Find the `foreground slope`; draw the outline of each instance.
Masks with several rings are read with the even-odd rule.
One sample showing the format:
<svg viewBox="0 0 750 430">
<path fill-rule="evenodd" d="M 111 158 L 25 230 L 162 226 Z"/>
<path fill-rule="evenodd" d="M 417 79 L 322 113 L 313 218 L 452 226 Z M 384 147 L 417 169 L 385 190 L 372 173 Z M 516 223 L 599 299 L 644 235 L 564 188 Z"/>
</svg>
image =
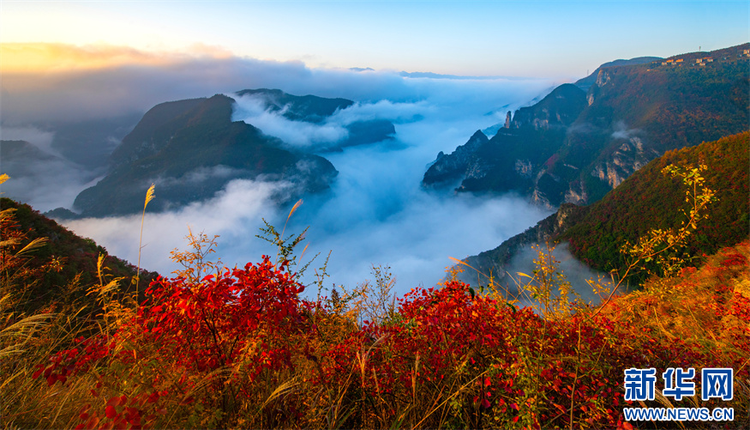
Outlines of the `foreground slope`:
<svg viewBox="0 0 750 430">
<path fill-rule="evenodd" d="M 0 198 L 0 209 L 3 214 L 2 219 L 1 241 L 3 294 L 8 294 L 17 314 L 33 314 L 40 311 L 54 312 L 81 306 L 88 310 L 78 317 L 85 318 L 96 311 L 95 300 L 86 294 L 89 287 L 100 282 L 96 261 L 102 256 L 102 270 L 107 279 L 123 278 L 121 285 L 123 294 L 133 293 L 135 287 L 130 280 L 136 276 L 136 267 L 114 256 L 108 255 L 107 250 L 90 239 L 79 237 L 56 222 L 42 215 L 29 206 L 7 198 Z M 25 252 L 18 258 L 12 257 L 32 241 L 45 238 L 43 245 L 32 252 Z M 141 289 L 158 274 L 141 270 Z"/>
</svg>

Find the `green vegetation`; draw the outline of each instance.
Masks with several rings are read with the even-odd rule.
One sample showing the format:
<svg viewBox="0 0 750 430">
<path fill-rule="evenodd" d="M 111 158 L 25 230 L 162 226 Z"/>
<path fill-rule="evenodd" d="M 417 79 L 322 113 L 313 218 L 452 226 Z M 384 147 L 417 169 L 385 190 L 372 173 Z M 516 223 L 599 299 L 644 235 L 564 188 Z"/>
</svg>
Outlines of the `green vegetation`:
<svg viewBox="0 0 750 430">
<path fill-rule="evenodd" d="M 570 242 L 570 251 L 579 259 L 594 268 L 607 272 L 627 266 L 625 256 L 619 251 L 623 243 L 634 243 L 651 230 L 668 228 L 678 224 L 684 216 L 679 208 L 689 209 L 685 201 L 682 181 L 660 173 L 668 164 L 685 167 L 703 165 L 707 168 L 701 173 L 705 178 L 707 187 L 716 191 L 717 201 L 711 204 L 708 219 L 704 220 L 694 234 L 687 240 L 685 254 L 696 258 L 696 265 L 703 255 L 711 255 L 723 247 L 731 245 L 750 237 L 750 212 L 748 166 L 750 162 L 750 131 L 693 147 L 671 151 L 642 168 L 604 198 L 590 207 L 583 218 L 556 239 Z M 644 272 L 635 281 L 643 281 L 648 274 Z"/>
</svg>

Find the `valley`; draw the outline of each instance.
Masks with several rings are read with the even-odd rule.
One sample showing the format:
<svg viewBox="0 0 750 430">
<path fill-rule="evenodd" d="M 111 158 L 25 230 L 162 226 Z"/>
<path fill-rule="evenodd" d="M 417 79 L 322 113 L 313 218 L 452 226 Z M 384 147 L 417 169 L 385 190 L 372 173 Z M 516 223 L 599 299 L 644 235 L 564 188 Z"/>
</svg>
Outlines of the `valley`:
<svg viewBox="0 0 750 430">
<path fill-rule="evenodd" d="M 6 398 L 0 410 L 10 428 L 614 428 L 661 428 L 660 423 L 638 423 L 628 411 L 639 407 L 727 411 L 728 426 L 745 426 L 750 342 L 750 178 L 750 42 L 722 49 L 608 62 L 580 80 L 467 76 L 422 72 L 382 72 L 369 68 L 309 71 L 292 62 L 261 64 L 273 72 L 253 74 L 252 85 L 215 85 L 213 94 L 197 83 L 178 97 L 118 107 L 115 113 L 97 117 L 87 105 L 75 119 L 11 121 L 28 113 L 4 107 L 0 148 L 2 196 L 0 200 L 0 378 Z M 674 395 L 659 381 L 658 398 L 637 398 L 627 372 L 654 369 L 671 385 L 666 368 L 732 371 L 734 396 Z M 92 73 L 102 83 L 121 74 L 98 70 Z M 278 80 L 281 70 L 294 78 Z"/>
</svg>

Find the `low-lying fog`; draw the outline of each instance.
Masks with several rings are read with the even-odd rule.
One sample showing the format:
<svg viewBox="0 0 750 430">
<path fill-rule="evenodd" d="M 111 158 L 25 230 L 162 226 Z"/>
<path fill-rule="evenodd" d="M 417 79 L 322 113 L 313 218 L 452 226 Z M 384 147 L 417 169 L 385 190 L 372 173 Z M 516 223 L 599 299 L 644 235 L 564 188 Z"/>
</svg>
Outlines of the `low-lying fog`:
<svg viewBox="0 0 750 430">
<path fill-rule="evenodd" d="M 339 174 L 328 193 L 308 197 L 286 225 L 286 234 L 297 233 L 310 226 L 301 248 L 309 244 L 302 261 L 321 254 L 310 267 L 310 275 L 331 250 L 326 287 L 333 283 L 350 287 L 371 278 L 371 265 L 389 266 L 396 279 L 396 291 L 401 294 L 419 285 L 431 286 L 443 278 L 451 257 L 462 258 L 491 248 L 532 225 L 551 212 L 529 205 L 524 198 L 513 195 L 482 197 L 421 189 L 420 179 L 439 151 L 452 152 L 476 131 L 504 121 L 506 112 L 530 103 L 532 99 L 545 95 L 558 83 L 548 80 L 407 78 L 395 73 L 340 71 L 308 71 L 302 74 L 256 74 L 244 80 L 230 72 L 223 87 L 217 86 L 215 91 L 204 89 L 203 97 L 217 92 L 228 93 L 246 88 L 277 88 L 296 95 L 313 94 L 326 97 L 346 97 L 358 103 L 319 125 L 298 123 L 255 109 L 238 99 L 234 120 L 245 120 L 293 145 L 314 149 L 316 142 L 326 143 L 342 137 L 342 126 L 357 120 L 379 118 L 392 120 L 396 128 L 395 140 L 346 149 L 342 152 L 321 154 L 332 162 Z M 169 252 L 175 248 L 185 249 L 187 230 L 220 236 L 217 256 L 228 266 L 257 262 L 262 254 L 276 254 L 270 245 L 255 237 L 264 218 L 279 229 L 283 229 L 290 207 L 275 208 L 268 198 L 289 184 L 236 180 L 211 199 L 169 213 L 146 213 L 141 263 L 146 269 L 168 274 L 177 268 L 169 259 Z M 70 221 L 64 224 L 81 236 L 93 238 L 111 253 L 134 263 L 138 260 L 139 216 Z M 192 73 L 177 75 L 174 91 L 163 91 L 164 101 L 196 96 L 195 90 L 179 92 Z M 68 174 L 67 208 L 85 180 L 72 180 Z M 46 200 L 31 198 L 30 203 L 43 212 L 54 208 L 46 196 Z M 138 76 L 120 86 L 138 86 L 146 78 Z M 134 107 L 130 100 L 123 110 Z M 87 178 L 85 170 L 78 178 Z"/>
</svg>

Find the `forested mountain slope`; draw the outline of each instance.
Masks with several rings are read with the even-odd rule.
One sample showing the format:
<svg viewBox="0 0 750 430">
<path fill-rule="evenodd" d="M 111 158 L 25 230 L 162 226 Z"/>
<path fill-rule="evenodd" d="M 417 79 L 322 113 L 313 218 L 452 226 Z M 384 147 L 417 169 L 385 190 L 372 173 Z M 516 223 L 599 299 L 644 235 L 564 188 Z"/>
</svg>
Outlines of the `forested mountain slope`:
<svg viewBox="0 0 750 430">
<path fill-rule="evenodd" d="M 703 164 L 708 168 L 700 174 L 706 179 L 706 186 L 716 192 L 716 200 L 709 206 L 707 219 L 703 220 L 687 243 L 687 254 L 696 257 L 714 254 L 720 247 L 731 246 L 750 237 L 750 195 L 748 171 L 750 164 L 750 131 L 692 147 L 670 151 L 639 170 L 599 201 L 589 206 L 562 205 L 558 211 L 529 230 L 506 241 L 495 249 L 467 258 L 465 262 L 487 274 L 492 273 L 495 278 L 503 278 L 507 265 L 520 249 L 533 243 L 554 242 L 568 243 L 570 252 L 581 261 L 595 269 L 606 272 L 624 268 L 625 261 L 620 249 L 626 242 L 634 243 L 651 229 L 679 226 L 685 217 L 682 210 L 690 211 L 685 199 L 686 186 L 678 179 L 665 176 L 661 169 L 670 164 L 690 168 Z"/>
<path fill-rule="evenodd" d="M 451 177 L 459 178 L 458 190 L 478 193 L 516 191 L 543 205 L 556 207 L 563 203 L 589 204 L 598 200 L 651 160 L 670 150 L 692 146 L 750 129 L 750 59 L 747 53 L 750 43 L 712 52 L 697 52 L 646 62 L 615 63 L 599 69 L 595 80 L 586 92 L 572 84 L 562 85 L 532 107 L 519 109 L 497 134 L 468 154 L 460 154 L 468 163 L 455 163 L 451 161 L 458 153 L 441 156 L 428 170 L 423 180 L 423 185 L 430 186 L 435 182 L 434 170 L 442 170 L 444 175 L 452 166 Z"/>
</svg>

